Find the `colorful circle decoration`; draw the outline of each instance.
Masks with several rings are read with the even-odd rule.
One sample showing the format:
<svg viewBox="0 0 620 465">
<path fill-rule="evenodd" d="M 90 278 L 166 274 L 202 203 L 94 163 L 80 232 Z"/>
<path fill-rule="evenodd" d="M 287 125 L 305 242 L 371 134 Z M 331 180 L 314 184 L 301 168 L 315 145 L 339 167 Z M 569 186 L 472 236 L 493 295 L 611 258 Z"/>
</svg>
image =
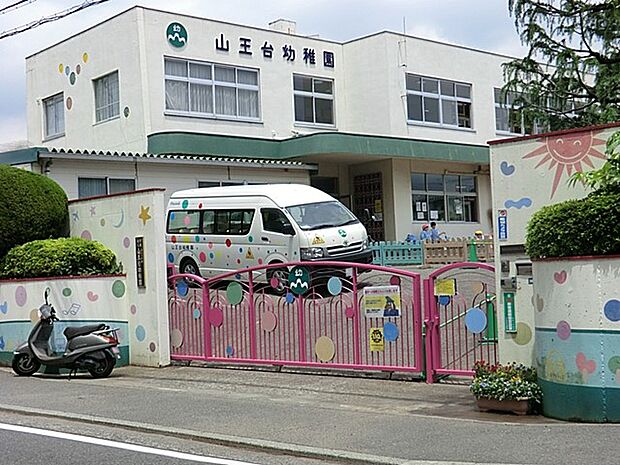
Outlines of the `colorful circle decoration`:
<svg viewBox="0 0 620 465">
<path fill-rule="evenodd" d="M 242 302 L 243 296 L 243 290 L 241 285 L 237 282 L 230 282 L 227 287 L 226 292 L 227 299 L 230 305 L 237 305 Z"/>
<path fill-rule="evenodd" d="M 288 282 L 290 291 L 296 295 L 301 295 L 305 293 L 309 290 L 311 282 L 309 273 L 307 269 L 303 267 L 299 266 L 295 266 L 290 272 L 288 278 Z"/>
<path fill-rule="evenodd" d="M 249 235 L 251 236 L 248 236 L 248 240 L 251 244 L 252 243 L 254 239 L 253 236 Z"/>
<path fill-rule="evenodd" d="M 525 323 L 520 322 L 517 326 L 517 332 L 514 338 L 515 343 L 519 345 L 527 345 L 531 341 L 532 337 L 532 331 L 530 327 Z"/>
<path fill-rule="evenodd" d="M 100 223 L 101 227 L 105 227 L 106 222 L 104 218 L 103 217 L 100 221 Z"/>
<path fill-rule="evenodd" d="M 400 277 L 395 275 L 394 275 L 390 277 L 390 285 L 391 285 L 395 286 L 400 285 L 401 281 Z"/>
<path fill-rule="evenodd" d="M 571 328 L 569 323 L 563 320 L 558 322 L 556 329 L 558 337 L 562 340 L 566 340 L 570 338 L 571 334 Z"/>
<path fill-rule="evenodd" d="M 76 81 L 76 76 L 75 72 L 71 72 L 69 77 L 69 81 L 71 85 L 74 85 Z"/>
<path fill-rule="evenodd" d="M 176 48 L 180 48 L 184 47 L 187 43 L 188 38 L 188 34 L 186 28 L 181 24 L 177 22 L 174 22 L 169 24 L 166 30 L 166 36 L 169 44 Z"/>
<path fill-rule="evenodd" d="M 345 311 L 345 316 L 350 319 L 352 319 L 355 315 L 355 309 L 352 307 L 347 307 Z"/>
<path fill-rule="evenodd" d="M 135 335 L 137 340 L 140 342 L 144 341 L 144 340 L 146 337 L 146 332 L 145 328 L 141 325 L 138 325 L 135 330 Z"/>
<path fill-rule="evenodd" d="M 611 299 L 605 304 L 604 309 L 604 314 L 610 321 L 615 322 L 620 321 L 620 301 L 615 299 Z"/>
<path fill-rule="evenodd" d="M 16 288 L 15 293 L 15 301 L 18 306 L 22 307 L 26 304 L 27 300 L 27 292 L 25 287 L 20 285 Z"/>
<path fill-rule="evenodd" d="M 155 352 L 157 347 L 155 343 L 156 342 L 151 342 L 149 345 L 149 349 L 151 352 Z"/>
<path fill-rule="evenodd" d="M 168 260 L 170 263 L 174 263 L 174 259 L 175 259 L 174 255 L 172 253 L 168 253 L 168 257 L 167 255 Z"/>
<path fill-rule="evenodd" d="M 130 307 L 130 313 L 134 315 L 136 314 L 137 310 L 137 309 L 136 305 L 133 305 L 133 303 Z"/>
<path fill-rule="evenodd" d="M 449 304 L 451 300 L 450 296 L 442 295 L 443 296 L 439 296 L 438 300 L 439 304 L 445 306 Z"/>
<path fill-rule="evenodd" d="M 91 231 L 85 230 L 83 231 L 82 231 L 81 235 L 80 235 L 82 239 L 88 240 L 92 240 L 92 236 L 90 232 Z"/>
<path fill-rule="evenodd" d="M 127 118 L 128 118 L 130 114 L 130 110 L 128 106 L 127 106 L 123 108 L 123 113 L 126 119 Z"/>
<path fill-rule="evenodd" d="M 277 326 L 277 317 L 273 312 L 269 311 L 265 311 L 261 316 L 261 326 L 264 331 L 269 332 L 274 331 Z"/>
<path fill-rule="evenodd" d="M 112 292 L 115 297 L 120 298 L 125 294 L 125 290 L 126 290 L 124 282 L 120 280 L 117 280 L 113 283 L 112 288 Z"/>
<path fill-rule="evenodd" d="M 230 239 L 226 239 L 225 244 L 227 247 L 231 247 L 232 245 L 232 241 Z"/>
<path fill-rule="evenodd" d="M 183 336 L 182 332 L 178 329 L 174 329 L 171 331 L 170 338 L 170 342 L 173 348 L 177 349 L 181 347 L 183 344 Z"/>
<path fill-rule="evenodd" d="M 191 222 L 191 218 L 190 215 L 186 215 L 183 219 L 183 221 L 184 225 L 189 226 Z"/>
<path fill-rule="evenodd" d="M 285 300 L 287 304 L 291 304 L 294 302 L 295 298 L 295 297 L 292 293 L 288 292 L 287 291 L 285 298 Z M 277 287 L 277 286 L 278 285 L 274 286 Z"/>
<path fill-rule="evenodd" d="M 189 285 L 182 279 L 177 281 L 176 286 L 177 291 L 179 295 L 183 297 L 187 295 L 189 290 Z"/>
<path fill-rule="evenodd" d="M 188 200 L 186 199 L 187 200 L 183 200 L 182 205 L 181 205 L 183 209 L 186 209 L 188 206 Z"/>
<path fill-rule="evenodd" d="M 66 76 L 70 76 L 69 75 L 71 71 L 70 72 L 70 68 L 69 66 L 65 66 L 65 67 L 64 71 Z"/>
<path fill-rule="evenodd" d="M 335 354 L 335 347 L 334 343 L 331 338 L 325 336 L 321 336 L 316 340 L 315 345 L 315 353 L 318 358 L 321 362 L 330 362 L 334 358 Z"/>
<path fill-rule="evenodd" d="M 84 52 L 82 56 L 82 59 L 85 64 L 88 61 L 89 57 L 88 53 Z"/>
<path fill-rule="evenodd" d="M 209 320 L 210 324 L 214 327 L 220 327 L 223 323 L 223 313 L 221 309 L 216 307 L 213 307 L 209 312 Z"/>
<path fill-rule="evenodd" d="M 471 308 L 467 310 L 464 321 L 466 327 L 472 334 L 478 334 L 482 332 L 487 326 L 487 317 L 484 311 L 479 308 Z"/>
<path fill-rule="evenodd" d="M 233 346 L 229 345 L 226 348 L 226 354 L 229 356 L 233 356 L 234 354 L 234 350 Z"/>
<path fill-rule="evenodd" d="M 38 310 L 36 309 L 32 309 L 29 315 L 30 319 L 31 322 L 34 323 L 38 322 L 39 320 Z"/>
<path fill-rule="evenodd" d="M 327 287 L 328 287 L 328 291 L 334 296 L 339 295 L 342 291 L 342 282 L 340 278 L 336 277 L 332 277 L 328 280 Z"/>
<path fill-rule="evenodd" d="M 62 290 L 62 294 L 64 297 L 68 297 L 71 296 L 72 292 L 72 290 L 71 289 L 67 287 Z"/>
<path fill-rule="evenodd" d="M 175 218 L 175 212 L 171 212 L 170 215 L 170 220 L 174 220 Z"/>
<path fill-rule="evenodd" d="M 390 342 L 396 341 L 399 335 L 399 330 L 397 326 L 392 322 L 389 322 L 385 323 L 383 328 L 385 341 Z"/>
<path fill-rule="evenodd" d="M 129 248 L 131 244 L 129 237 L 125 237 L 123 240 L 123 245 L 125 248 Z"/>
<path fill-rule="evenodd" d="M 58 70 L 61 75 L 64 71 L 64 66 L 61 62 L 58 66 Z"/>
<path fill-rule="evenodd" d="M 75 72 L 79 75 L 81 72 L 81 65 L 79 64 L 77 64 L 75 68 Z"/>
<path fill-rule="evenodd" d="M 193 318 L 196 320 L 200 319 L 202 314 L 201 310 L 199 308 L 195 308 L 193 311 Z"/>
<path fill-rule="evenodd" d="M 207 257 L 205 253 L 206 252 L 200 252 L 199 255 L 199 259 L 201 262 L 205 262 L 207 258 Z"/>
<path fill-rule="evenodd" d="M 66 100 L 66 106 L 67 110 L 71 110 L 72 108 L 72 99 L 69 95 Z"/>
<path fill-rule="evenodd" d="M 196 243 L 199 243 L 200 241 L 200 236 L 196 235 L 194 239 Z"/>
<path fill-rule="evenodd" d="M 278 278 L 274 276 L 270 278 L 270 286 L 275 289 L 279 287 L 280 282 Z"/>
</svg>

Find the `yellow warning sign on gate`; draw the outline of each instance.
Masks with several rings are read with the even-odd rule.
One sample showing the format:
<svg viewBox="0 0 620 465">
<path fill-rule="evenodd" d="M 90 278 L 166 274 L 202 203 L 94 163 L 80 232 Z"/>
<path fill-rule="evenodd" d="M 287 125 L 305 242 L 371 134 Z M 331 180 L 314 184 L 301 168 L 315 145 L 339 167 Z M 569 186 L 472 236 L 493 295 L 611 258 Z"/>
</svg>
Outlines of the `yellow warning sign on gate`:
<svg viewBox="0 0 620 465">
<path fill-rule="evenodd" d="M 371 351 L 384 351 L 385 345 L 383 328 L 369 328 L 369 343 Z"/>
</svg>

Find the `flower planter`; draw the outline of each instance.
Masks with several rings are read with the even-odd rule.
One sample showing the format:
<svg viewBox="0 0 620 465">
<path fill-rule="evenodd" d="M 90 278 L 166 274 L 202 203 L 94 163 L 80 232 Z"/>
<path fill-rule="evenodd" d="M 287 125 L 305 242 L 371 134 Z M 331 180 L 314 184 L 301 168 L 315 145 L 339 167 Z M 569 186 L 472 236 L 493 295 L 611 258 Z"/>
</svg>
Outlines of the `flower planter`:
<svg viewBox="0 0 620 465">
<path fill-rule="evenodd" d="M 511 412 L 518 415 L 525 415 L 529 414 L 531 410 L 530 407 L 531 404 L 529 399 L 507 399 L 501 400 L 490 398 L 486 398 L 482 397 L 477 399 L 477 405 L 479 410 L 484 412 L 489 411 Z"/>
</svg>

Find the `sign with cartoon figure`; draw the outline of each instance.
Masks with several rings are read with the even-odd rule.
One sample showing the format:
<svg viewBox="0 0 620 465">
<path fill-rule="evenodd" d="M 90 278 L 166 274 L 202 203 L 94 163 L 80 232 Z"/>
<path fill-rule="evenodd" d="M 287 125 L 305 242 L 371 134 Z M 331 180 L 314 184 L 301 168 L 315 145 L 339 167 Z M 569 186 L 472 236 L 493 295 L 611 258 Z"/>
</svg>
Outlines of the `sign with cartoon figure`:
<svg viewBox="0 0 620 465">
<path fill-rule="evenodd" d="M 374 286 L 363 288 L 363 303 L 366 317 L 401 317 L 401 309 L 400 286 L 389 285 L 391 286 Z"/>
<path fill-rule="evenodd" d="M 375 328 L 369 328 L 369 343 L 371 351 L 384 351 L 385 346 L 384 333 L 383 328 Z"/>
<path fill-rule="evenodd" d="M 307 292 L 310 286 L 311 279 L 308 271 L 305 267 L 297 266 L 291 270 L 289 274 L 288 279 L 289 288 L 292 293 L 296 295 L 301 295 Z"/>
</svg>

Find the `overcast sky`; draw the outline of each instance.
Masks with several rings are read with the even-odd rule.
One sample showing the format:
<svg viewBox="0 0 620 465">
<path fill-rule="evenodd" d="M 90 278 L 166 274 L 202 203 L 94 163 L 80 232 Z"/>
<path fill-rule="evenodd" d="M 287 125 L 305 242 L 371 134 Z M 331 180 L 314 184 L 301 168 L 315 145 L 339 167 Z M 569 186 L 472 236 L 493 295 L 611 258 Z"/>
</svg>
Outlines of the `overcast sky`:
<svg viewBox="0 0 620 465">
<path fill-rule="evenodd" d="M 0 150 L 9 148 L 13 142 L 26 140 L 25 98 L 25 57 L 137 4 L 143 6 L 265 28 L 270 21 L 281 17 L 297 21 L 297 34 L 318 35 L 323 38 L 342 41 L 383 30 L 402 31 L 404 17 L 408 34 L 521 57 L 523 50 L 507 8 L 508 0 L 200 0 L 110 0 L 105 3 L 91 7 L 66 18 L 8 38 L 0 39 L 0 54 L 2 65 L 0 77 Z M 84 0 L 31 0 L 29 4 L 19 9 L 0 14 L 0 33 L 82 3 Z M 17 0 L 0 0 L 0 8 L 13 4 Z"/>
</svg>

